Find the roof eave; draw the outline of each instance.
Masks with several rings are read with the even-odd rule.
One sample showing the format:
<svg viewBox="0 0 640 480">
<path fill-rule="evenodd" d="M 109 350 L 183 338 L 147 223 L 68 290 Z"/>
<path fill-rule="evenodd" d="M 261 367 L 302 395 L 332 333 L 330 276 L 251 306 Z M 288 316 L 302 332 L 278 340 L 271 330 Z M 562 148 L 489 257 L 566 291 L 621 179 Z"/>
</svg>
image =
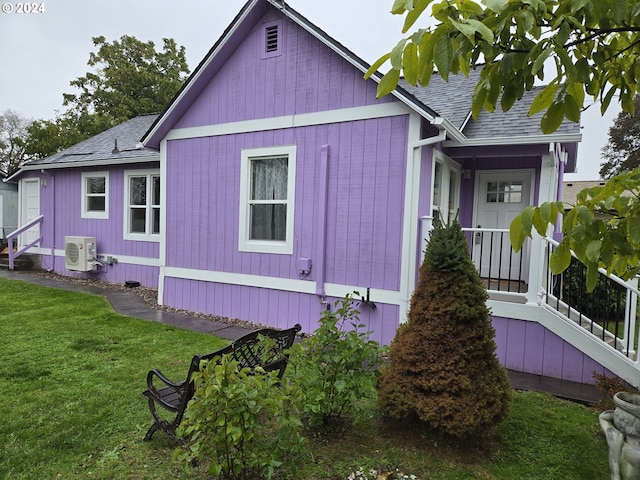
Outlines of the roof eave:
<svg viewBox="0 0 640 480">
<path fill-rule="evenodd" d="M 5 180 L 9 182 L 17 180 L 19 176 L 24 173 L 30 171 L 71 168 L 84 168 L 89 167 L 112 166 L 136 164 L 140 163 L 159 162 L 160 160 L 160 155 L 156 154 L 148 157 L 141 157 L 117 159 L 108 159 L 87 161 L 73 162 L 39 164 L 25 165 L 8 178 Z"/>
<path fill-rule="evenodd" d="M 582 134 L 557 134 L 543 135 L 506 137 L 467 138 L 464 142 L 446 141 L 442 146 L 449 147 L 487 146 L 498 145 L 518 145 L 531 144 L 564 143 L 579 143 L 582 139 Z"/>
</svg>

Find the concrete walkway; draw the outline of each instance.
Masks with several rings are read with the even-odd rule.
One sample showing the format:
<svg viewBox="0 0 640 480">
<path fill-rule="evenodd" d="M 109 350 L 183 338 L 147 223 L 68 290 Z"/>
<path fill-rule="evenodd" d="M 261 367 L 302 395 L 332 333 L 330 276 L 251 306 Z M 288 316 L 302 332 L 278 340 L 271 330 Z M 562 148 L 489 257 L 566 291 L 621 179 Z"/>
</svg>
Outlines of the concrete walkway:
<svg viewBox="0 0 640 480">
<path fill-rule="evenodd" d="M 181 313 L 153 309 L 149 306 L 133 292 L 121 291 L 52 279 L 41 276 L 31 272 L 9 271 L 0 269 L 0 278 L 20 280 L 46 286 L 85 293 L 102 295 L 109 301 L 115 311 L 121 314 L 209 334 L 233 341 L 248 333 L 251 329 Z M 512 371 L 508 371 L 511 383 L 514 389 L 540 391 L 550 393 L 556 396 L 587 404 L 595 403 L 602 397 L 594 386 L 526 373 Z"/>
</svg>

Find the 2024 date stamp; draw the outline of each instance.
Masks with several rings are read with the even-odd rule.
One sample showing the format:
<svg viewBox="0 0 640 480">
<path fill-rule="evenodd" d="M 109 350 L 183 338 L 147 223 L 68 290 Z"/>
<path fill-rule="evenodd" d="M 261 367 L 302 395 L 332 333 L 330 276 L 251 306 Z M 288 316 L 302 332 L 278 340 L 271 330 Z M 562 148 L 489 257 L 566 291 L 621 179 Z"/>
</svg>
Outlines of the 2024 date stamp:
<svg viewBox="0 0 640 480">
<path fill-rule="evenodd" d="M 3 13 L 8 14 L 12 13 L 19 14 L 42 14 L 46 12 L 45 3 L 41 2 L 34 2 L 24 3 L 20 2 L 16 3 L 4 2 L 0 8 Z"/>
</svg>

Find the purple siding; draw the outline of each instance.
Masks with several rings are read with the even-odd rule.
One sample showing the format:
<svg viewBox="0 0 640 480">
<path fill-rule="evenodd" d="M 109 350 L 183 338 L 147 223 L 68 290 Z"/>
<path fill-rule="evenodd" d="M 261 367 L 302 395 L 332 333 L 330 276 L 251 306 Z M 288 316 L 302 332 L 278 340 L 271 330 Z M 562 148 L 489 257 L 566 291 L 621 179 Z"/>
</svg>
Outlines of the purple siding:
<svg viewBox="0 0 640 480">
<path fill-rule="evenodd" d="M 107 254 L 113 256 L 141 257 L 145 259 L 159 259 L 159 242 L 153 242 L 124 240 L 124 170 L 159 168 L 157 164 L 146 164 L 119 167 L 99 167 L 92 169 L 71 168 L 50 170 L 43 174 L 27 173 L 24 178 L 39 177 L 46 181 L 46 186 L 40 186 L 40 212 L 44 217 L 41 231 L 43 238 L 41 245 L 42 249 L 64 250 L 64 236 L 88 236 L 96 238 L 98 255 Z M 98 278 L 111 282 L 118 283 L 128 280 L 139 281 L 142 285 L 157 288 L 159 267 L 120 263 L 99 268 L 98 272 L 86 273 L 65 270 L 64 257 L 53 258 L 45 253 L 42 257 L 42 267 L 66 275 L 80 277 Z M 82 173 L 89 171 L 109 171 L 109 219 L 94 219 L 82 218 L 81 205 Z"/>
<path fill-rule="evenodd" d="M 492 322 L 496 332 L 497 355 L 501 362 L 506 368 L 529 373 L 587 384 L 594 384 L 593 372 L 611 374 L 607 370 L 594 360 L 539 324 L 534 322 L 497 317 L 492 317 Z"/>
<path fill-rule="evenodd" d="M 174 307 L 204 313 L 216 312 L 220 316 L 250 321 L 279 328 L 286 328 L 300 322 L 303 331 L 309 333 L 317 328 L 319 320 L 328 303 L 332 308 L 336 299 L 326 298 L 326 303 L 321 303 L 320 299 L 314 295 L 272 290 L 267 289 L 172 278 L 167 278 L 165 282 L 165 300 Z M 373 333 L 371 338 L 384 344 L 390 343 L 398 326 L 398 306 L 379 304 L 375 310 L 356 303 L 361 319 Z"/>
<path fill-rule="evenodd" d="M 406 139 L 399 133 L 407 129 L 407 117 L 393 117 L 323 126 L 252 133 L 240 135 L 169 141 L 167 149 L 167 265 L 192 269 L 298 279 L 297 259 L 304 256 L 313 259 L 313 253 L 318 251 L 318 215 L 322 208 L 317 204 L 321 146 L 329 145 L 326 217 L 325 282 L 394 290 L 399 290 L 403 198 L 404 194 L 404 166 L 406 162 Z M 238 251 L 240 157 L 242 148 L 252 148 L 297 144 L 295 213 L 294 222 L 294 255 L 273 255 Z M 306 280 L 316 281 L 316 274 L 313 268 Z"/>
<path fill-rule="evenodd" d="M 179 128 L 218 124 L 247 120 L 338 109 L 394 101 L 389 96 L 376 100 L 376 84 L 372 81 L 363 82 L 362 73 L 291 21 L 283 21 L 282 39 L 283 43 L 282 55 L 262 60 L 260 51 L 265 22 L 281 18 L 275 11 L 270 11 L 257 25 L 201 93 L 197 100 L 173 128 Z"/>
</svg>

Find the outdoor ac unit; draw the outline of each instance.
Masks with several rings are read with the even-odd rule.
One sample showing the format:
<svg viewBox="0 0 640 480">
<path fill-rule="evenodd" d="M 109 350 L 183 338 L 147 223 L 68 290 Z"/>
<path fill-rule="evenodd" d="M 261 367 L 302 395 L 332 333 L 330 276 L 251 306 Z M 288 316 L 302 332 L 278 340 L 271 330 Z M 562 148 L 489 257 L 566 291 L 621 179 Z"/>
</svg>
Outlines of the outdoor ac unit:
<svg viewBox="0 0 640 480">
<path fill-rule="evenodd" d="M 85 272 L 94 270 L 97 264 L 96 245 L 96 241 L 95 237 L 65 236 L 65 268 L 69 270 L 80 271 Z"/>
</svg>

